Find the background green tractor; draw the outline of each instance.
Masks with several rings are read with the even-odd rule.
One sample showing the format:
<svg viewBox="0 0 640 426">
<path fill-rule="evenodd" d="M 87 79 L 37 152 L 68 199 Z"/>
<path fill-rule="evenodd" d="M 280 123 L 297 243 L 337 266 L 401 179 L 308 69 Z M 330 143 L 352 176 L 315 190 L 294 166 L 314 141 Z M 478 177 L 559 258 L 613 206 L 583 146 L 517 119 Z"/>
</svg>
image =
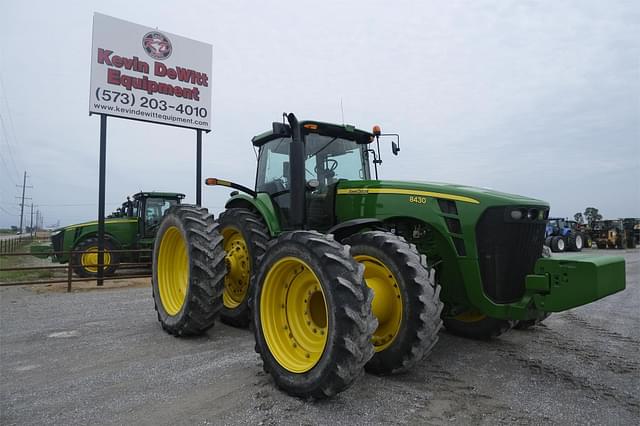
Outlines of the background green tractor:
<svg viewBox="0 0 640 426">
<path fill-rule="evenodd" d="M 451 333 L 474 338 L 489 338 L 501 334 L 516 324 L 527 328 L 551 313 L 570 309 L 624 289 L 624 261 L 620 258 L 541 258 L 549 205 L 543 201 L 460 185 L 379 180 L 377 167 L 381 164 L 379 127 L 372 133 L 349 126 L 310 121 L 299 122 L 292 113 L 285 115 L 288 123 L 273 123 L 272 129 L 251 139 L 259 153 L 254 190 L 222 179 L 208 178 L 205 183 L 234 189 L 217 223 L 206 210 L 195 206 L 172 207 L 161 224 L 154 250 L 153 286 L 155 306 L 164 329 L 175 335 L 197 334 L 212 326 L 218 312 L 224 321 L 240 325 L 252 323 L 258 352 L 277 385 L 292 395 L 324 398 L 347 388 L 364 369 L 380 375 L 406 371 L 422 360 L 435 345 L 442 322 Z M 392 153 L 399 153 L 399 137 L 393 134 Z M 374 166 L 375 179 L 371 177 L 370 163 Z"/>
<path fill-rule="evenodd" d="M 134 195 L 132 201 L 128 196 L 126 202 L 105 220 L 105 276 L 114 274 L 120 262 L 139 262 L 150 261 L 151 255 L 147 253 L 118 253 L 113 250 L 151 249 L 155 240 L 156 231 L 164 213 L 172 206 L 179 205 L 185 194 L 178 193 L 156 192 L 141 192 Z M 71 262 L 75 273 L 82 277 L 92 277 L 97 275 L 98 243 L 98 227 L 97 220 L 68 226 L 55 230 L 51 235 L 51 245 L 32 246 L 31 251 L 33 255 L 43 257 L 48 256 L 40 254 L 52 251 L 59 252 L 51 257 L 54 262 L 64 263 Z M 67 254 L 71 251 L 77 252 L 72 255 Z"/>
</svg>

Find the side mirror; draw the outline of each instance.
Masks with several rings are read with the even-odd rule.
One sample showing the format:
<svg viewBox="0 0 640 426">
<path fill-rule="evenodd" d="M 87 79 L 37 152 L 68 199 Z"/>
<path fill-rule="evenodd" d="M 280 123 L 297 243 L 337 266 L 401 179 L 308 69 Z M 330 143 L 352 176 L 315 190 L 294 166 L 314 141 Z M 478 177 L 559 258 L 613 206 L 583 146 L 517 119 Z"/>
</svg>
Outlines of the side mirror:
<svg viewBox="0 0 640 426">
<path fill-rule="evenodd" d="M 279 137 L 287 137 L 291 136 L 291 127 L 287 124 L 286 124 L 279 122 L 273 122 L 272 124 L 272 128 L 273 134 Z"/>
<path fill-rule="evenodd" d="M 395 141 L 392 141 L 392 153 L 397 156 L 400 149 Z"/>
</svg>

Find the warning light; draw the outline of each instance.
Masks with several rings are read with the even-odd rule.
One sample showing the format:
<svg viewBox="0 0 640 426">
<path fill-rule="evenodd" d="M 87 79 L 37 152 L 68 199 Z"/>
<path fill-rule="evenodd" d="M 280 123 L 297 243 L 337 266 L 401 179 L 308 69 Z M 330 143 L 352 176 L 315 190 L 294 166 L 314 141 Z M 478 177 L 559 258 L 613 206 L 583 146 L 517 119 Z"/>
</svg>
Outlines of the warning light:
<svg viewBox="0 0 640 426">
<path fill-rule="evenodd" d="M 376 136 L 382 135 L 381 134 L 381 127 L 379 125 L 375 125 L 374 124 L 372 133 Z"/>
<path fill-rule="evenodd" d="M 213 186 L 218 184 L 217 179 L 215 178 L 208 178 L 205 180 L 205 184 L 209 186 Z"/>
<path fill-rule="evenodd" d="M 316 130 L 318 129 L 318 125 L 317 124 L 307 123 L 306 125 L 305 123 L 303 127 L 310 130 Z"/>
</svg>

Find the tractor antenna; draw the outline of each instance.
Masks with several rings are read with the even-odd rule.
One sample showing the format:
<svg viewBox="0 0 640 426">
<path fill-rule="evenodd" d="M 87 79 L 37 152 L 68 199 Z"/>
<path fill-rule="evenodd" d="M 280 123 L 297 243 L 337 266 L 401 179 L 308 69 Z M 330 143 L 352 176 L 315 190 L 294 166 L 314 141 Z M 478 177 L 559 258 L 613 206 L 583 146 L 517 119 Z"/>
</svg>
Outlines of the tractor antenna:
<svg viewBox="0 0 640 426">
<path fill-rule="evenodd" d="M 340 101 L 340 106 L 341 110 L 342 122 L 343 126 L 345 123 L 344 118 L 344 114 L 343 101 L 341 96 Z"/>
</svg>

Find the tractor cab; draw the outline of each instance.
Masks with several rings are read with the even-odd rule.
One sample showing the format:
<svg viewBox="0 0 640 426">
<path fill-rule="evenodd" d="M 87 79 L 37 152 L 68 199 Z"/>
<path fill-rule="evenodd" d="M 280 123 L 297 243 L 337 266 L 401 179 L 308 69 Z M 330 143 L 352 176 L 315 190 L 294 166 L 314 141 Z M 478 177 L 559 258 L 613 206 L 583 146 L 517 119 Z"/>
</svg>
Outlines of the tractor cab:
<svg viewBox="0 0 640 426">
<path fill-rule="evenodd" d="M 185 195 L 180 193 L 148 192 L 140 192 L 132 196 L 133 200 L 128 199 L 123 205 L 123 209 L 128 217 L 137 217 L 139 224 L 139 233 L 142 238 L 153 238 L 158 225 L 166 211 L 172 206 L 180 204 Z"/>
<path fill-rule="evenodd" d="M 255 187 L 255 191 L 269 194 L 279 212 L 282 228 L 287 229 L 307 228 L 325 230 L 333 225 L 336 189 L 338 182 L 342 180 L 371 180 L 370 162 L 374 165 L 377 180 L 377 166 L 382 163 L 380 158 L 379 137 L 384 136 L 377 125 L 372 133 L 358 129 L 350 125 L 341 125 L 312 121 L 298 121 L 293 114 L 287 115 L 288 123 L 273 123 L 273 130 L 260 134 L 252 139 L 253 145 L 259 149 Z M 393 152 L 396 156 L 400 147 L 393 141 Z M 378 140 L 377 150 L 371 149 L 369 144 Z"/>
</svg>

